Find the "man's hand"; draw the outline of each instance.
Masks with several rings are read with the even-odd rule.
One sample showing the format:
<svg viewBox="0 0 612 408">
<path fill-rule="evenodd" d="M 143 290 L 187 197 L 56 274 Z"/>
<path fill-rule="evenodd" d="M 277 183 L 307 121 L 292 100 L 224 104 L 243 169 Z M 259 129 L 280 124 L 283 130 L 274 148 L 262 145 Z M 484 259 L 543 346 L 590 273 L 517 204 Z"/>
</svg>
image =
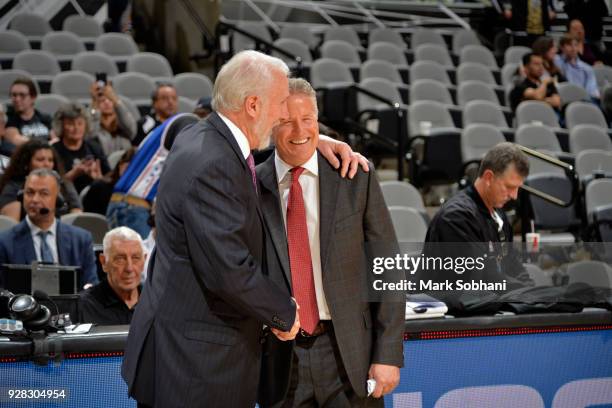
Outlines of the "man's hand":
<svg viewBox="0 0 612 408">
<path fill-rule="evenodd" d="M 297 335 L 300 328 L 299 313 L 299 306 L 296 301 L 296 312 L 295 319 L 294 323 L 292 327 L 289 331 L 284 332 L 274 328 L 271 328 L 272 333 L 281 341 L 286 341 L 293 340 Z"/>
<path fill-rule="evenodd" d="M 368 172 L 369 168 L 367 159 L 359 153 L 353 151 L 348 144 L 331 138 L 321 134 L 319 137 L 318 149 L 324 157 L 333 167 L 337 169 L 341 167 L 341 176 L 346 177 L 348 171 L 348 176 L 351 180 L 358 170 L 358 166 L 361 166 L 364 171 Z M 336 156 L 340 156 L 341 164 Z"/>
<path fill-rule="evenodd" d="M 82 164 L 84 168 L 84 172 L 93 179 L 96 180 L 102 178 L 101 165 L 99 159 L 94 159 L 96 160 L 91 159 L 93 160 L 87 160 L 84 162 Z"/>
<path fill-rule="evenodd" d="M 400 377 L 400 371 L 399 367 L 381 364 L 371 364 L 368 374 L 368 378 L 373 378 L 376 382 L 376 386 L 371 396 L 375 398 L 379 398 L 389 393 L 398 385 Z"/>
</svg>

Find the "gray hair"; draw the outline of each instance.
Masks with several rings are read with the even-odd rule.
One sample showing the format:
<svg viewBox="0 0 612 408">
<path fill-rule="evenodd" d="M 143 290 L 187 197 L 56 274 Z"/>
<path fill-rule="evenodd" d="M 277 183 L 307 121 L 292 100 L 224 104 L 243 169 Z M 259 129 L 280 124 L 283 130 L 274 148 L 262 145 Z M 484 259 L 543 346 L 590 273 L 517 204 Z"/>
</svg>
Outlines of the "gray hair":
<svg viewBox="0 0 612 408">
<path fill-rule="evenodd" d="M 58 189 L 58 193 L 59 195 L 59 190 L 61 187 L 61 177 L 58 172 L 52 169 L 44 168 L 40 168 L 33 170 L 27 175 L 26 180 L 30 178 L 31 176 L 44 177 L 51 177 L 56 181 Z"/>
<path fill-rule="evenodd" d="M 89 133 L 92 127 L 90 116 L 84 105 L 75 102 L 71 102 L 61 106 L 56 112 L 53 119 L 52 128 L 60 140 L 63 136 L 63 121 L 66 119 L 72 119 L 83 118 L 86 123 L 85 136 Z"/>
<path fill-rule="evenodd" d="M 288 76 L 290 68 L 280 59 L 252 50 L 248 50 L 240 52 L 230 59 L 221 69 L 214 83 L 211 107 L 216 111 L 238 112 L 246 98 L 253 95 L 262 96 L 272 85 L 273 78 L 272 74 L 274 70 Z"/>
<path fill-rule="evenodd" d="M 498 144 L 486 153 L 480 165 L 478 175 L 482 176 L 486 170 L 490 170 L 497 176 L 501 175 L 507 170 L 509 166 L 513 164 L 518 174 L 523 178 L 527 177 L 529 170 L 529 162 L 526 156 L 514 143 L 504 142 Z"/>
<path fill-rule="evenodd" d="M 302 78 L 289 78 L 289 91 L 290 95 L 303 95 L 311 99 L 315 107 L 318 116 L 317 96 L 316 92 L 312 86 L 309 82 Z"/>
<path fill-rule="evenodd" d="M 110 250 L 113 241 L 117 240 L 126 241 L 137 241 L 142 249 L 144 254 L 145 250 L 144 249 L 143 241 L 141 237 L 137 232 L 130 228 L 123 226 L 114 228 L 106 233 L 103 239 L 103 251 L 104 255 L 107 259 L 110 255 Z"/>
</svg>

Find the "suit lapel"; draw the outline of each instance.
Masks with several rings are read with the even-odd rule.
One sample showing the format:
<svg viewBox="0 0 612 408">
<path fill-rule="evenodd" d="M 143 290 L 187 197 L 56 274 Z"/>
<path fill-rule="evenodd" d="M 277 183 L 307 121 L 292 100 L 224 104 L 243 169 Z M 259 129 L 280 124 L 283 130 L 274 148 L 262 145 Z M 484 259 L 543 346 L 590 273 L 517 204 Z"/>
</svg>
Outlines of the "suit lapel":
<svg viewBox="0 0 612 408">
<path fill-rule="evenodd" d="M 16 254 L 21 254 L 22 258 L 19 259 L 19 263 L 28 264 L 37 259 L 37 256 L 35 251 L 30 229 L 25 219 L 18 225 L 16 232 L 15 243 L 14 245 Z"/>
<path fill-rule="evenodd" d="M 72 262 L 70 256 L 71 251 L 72 247 L 72 241 L 70 235 L 63 224 L 58 219 L 57 222 L 56 238 L 58 258 L 58 263 L 61 265 L 70 265 Z"/>
<path fill-rule="evenodd" d="M 258 167 L 258 175 L 261 187 L 260 196 L 260 200 L 264 219 L 273 243 L 280 260 L 287 285 L 291 290 L 291 277 L 286 234 L 279 197 L 277 177 L 274 162 L 274 153 L 267 160 Z"/>
<path fill-rule="evenodd" d="M 246 174 L 251 181 L 251 173 L 245 158 L 244 158 L 241 150 L 234 136 L 226 124 L 216 112 L 212 112 L 207 119 L 208 123 L 215 127 L 218 131 L 226 140 L 229 143 L 245 171 Z M 257 212 L 261 222 L 263 222 L 263 217 L 259 203 L 259 200 L 253 187 L 251 190 L 255 198 Z"/>
<path fill-rule="evenodd" d="M 340 178 L 334 168 L 323 158 L 321 154 L 318 154 L 319 180 L 319 215 L 320 229 L 319 233 L 320 243 L 321 262 L 322 274 L 326 270 L 325 266 L 328 258 L 329 246 L 332 239 L 333 230 L 335 223 L 335 214 L 337 206 L 337 202 L 339 183 Z"/>
</svg>

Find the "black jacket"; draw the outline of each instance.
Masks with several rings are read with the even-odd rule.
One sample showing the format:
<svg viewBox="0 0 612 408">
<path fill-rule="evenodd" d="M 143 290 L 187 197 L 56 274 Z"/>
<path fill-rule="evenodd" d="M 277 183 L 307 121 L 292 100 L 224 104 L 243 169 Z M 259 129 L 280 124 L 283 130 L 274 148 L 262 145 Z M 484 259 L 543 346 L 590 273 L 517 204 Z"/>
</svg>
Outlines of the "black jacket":
<svg viewBox="0 0 612 408">
<path fill-rule="evenodd" d="M 508 290 L 513 287 L 512 283 L 522 286 L 519 282 L 529 283 L 530 279 L 523 266 L 518 253 L 512 246 L 513 238 L 512 228 L 503 210 L 495 210 L 503 221 L 503 230 L 498 233 L 498 225 L 492 217 L 479 194 L 472 185 L 456 194 L 444 204 L 432 220 L 429 226 L 426 237 L 426 252 L 447 256 L 481 256 L 486 253 L 485 269 L 480 272 L 474 272 L 471 276 L 465 275 L 462 279 L 482 279 L 488 281 L 498 281 L 505 278 L 509 281 Z M 456 243 L 458 244 L 439 246 L 432 243 Z M 472 243 L 462 245 L 458 243 Z"/>
<path fill-rule="evenodd" d="M 511 29 L 516 32 L 525 32 L 527 27 L 528 7 L 528 0 L 511 0 L 504 2 L 511 4 L 512 10 Z M 542 0 L 541 3 L 542 19 L 542 23 L 545 31 L 549 31 L 550 29 L 549 10 L 555 11 L 551 0 Z"/>
</svg>

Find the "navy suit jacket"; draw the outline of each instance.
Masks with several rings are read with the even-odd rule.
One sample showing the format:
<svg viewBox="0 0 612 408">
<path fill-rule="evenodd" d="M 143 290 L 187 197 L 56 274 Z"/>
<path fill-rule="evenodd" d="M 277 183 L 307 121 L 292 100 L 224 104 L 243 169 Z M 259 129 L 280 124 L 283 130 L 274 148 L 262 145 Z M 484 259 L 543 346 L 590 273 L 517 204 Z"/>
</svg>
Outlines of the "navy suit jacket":
<svg viewBox="0 0 612 408">
<path fill-rule="evenodd" d="M 79 277 L 79 290 L 87 283 L 96 284 L 98 281 L 91 233 L 81 228 L 62 223 L 57 219 L 57 235 L 56 239 L 58 256 L 60 265 L 75 266 L 80 266 Z M 29 264 L 37 259 L 30 229 L 25 219 L 17 225 L 0 233 L 0 264 Z M 4 280 L 0 280 L 1 287 Z"/>
</svg>

